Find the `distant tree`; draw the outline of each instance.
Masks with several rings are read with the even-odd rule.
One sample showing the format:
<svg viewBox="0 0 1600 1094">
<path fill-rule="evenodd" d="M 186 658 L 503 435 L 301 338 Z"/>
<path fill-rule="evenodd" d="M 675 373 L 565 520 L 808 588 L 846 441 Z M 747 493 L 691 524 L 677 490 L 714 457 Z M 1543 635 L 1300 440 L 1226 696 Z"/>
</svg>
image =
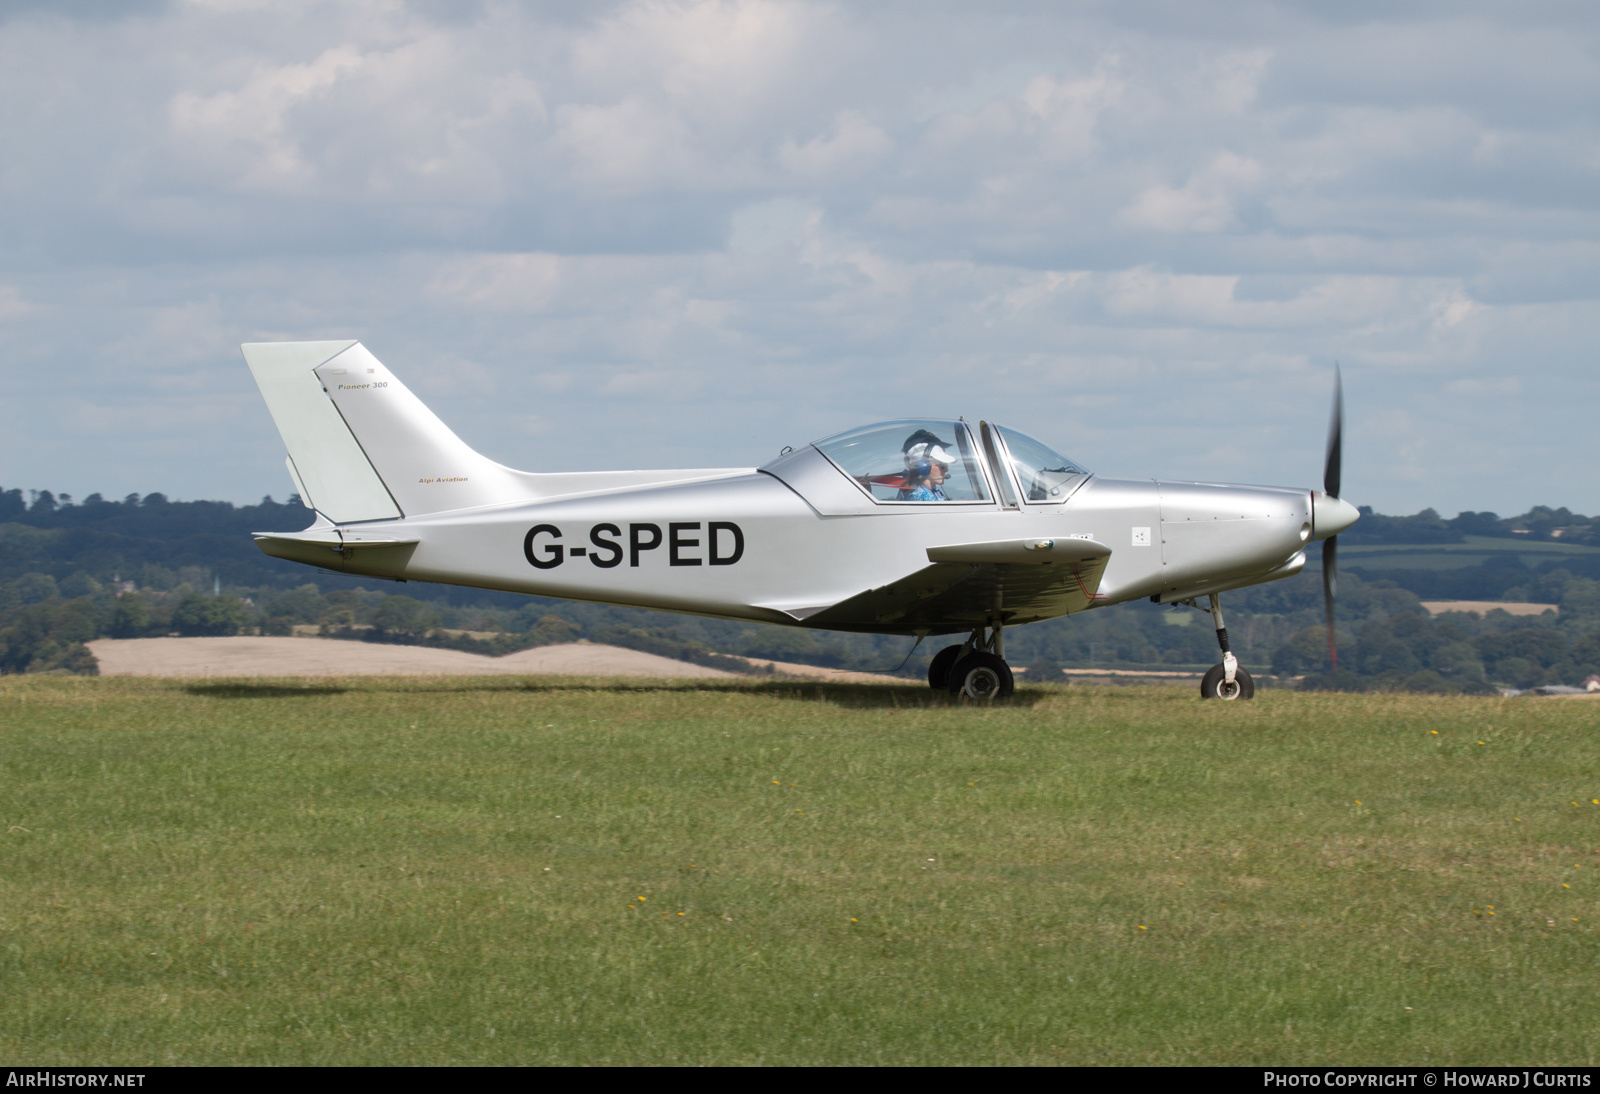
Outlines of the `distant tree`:
<svg viewBox="0 0 1600 1094">
<path fill-rule="evenodd" d="M 1600 620 L 1600 581 L 1586 578 L 1573 578 L 1564 585 L 1559 603 L 1561 620 L 1565 621 L 1570 619 L 1585 620 Z"/>
<path fill-rule="evenodd" d="M 85 596 L 91 596 L 101 590 L 101 584 L 84 571 L 79 570 L 73 573 L 59 583 L 60 592 L 63 597 L 74 598 Z"/>
<path fill-rule="evenodd" d="M 361 597 L 356 591 L 347 589 L 334 591 L 322 596 L 322 607 L 316 620 L 325 626 L 351 626 L 357 621 L 357 615 L 362 607 Z"/>
<path fill-rule="evenodd" d="M 13 593 L 21 604 L 37 604 L 60 596 L 58 585 L 53 577 L 42 573 L 26 573 L 13 582 Z"/>
<path fill-rule="evenodd" d="M 131 593 L 119 597 L 114 603 L 106 630 L 111 637 L 127 639 L 140 636 L 148 631 L 151 621 L 150 612 L 144 598 L 137 593 Z"/>
<path fill-rule="evenodd" d="M 1458 681 L 1464 680 L 1477 681 L 1484 679 L 1485 669 L 1477 650 L 1471 643 L 1464 641 L 1446 642 L 1434 650 L 1430 660 L 1430 667 L 1443 676 Z"/>
<path fill-rule="evenodd" d="M 177 577 L 175 573 L 163 566 L 152 563 L 147 563 L 140 567 L 137 580 L 137 584 L 141 587 L 162 591 L 172 590 L 177 583 Z"/>
<path fill-rule="evenodd" d="M 373 612 L 372 623 L 381 633 L 415 635 L 430 629 L 434 620 L 434 615 L 425 605 L 408 596 L 394 595 L 386 597 Z"/>
<path fill-rule="evenodd" d="M 317 621 L 324 607 L 322 599 L 316 586 L 312 584 L 304 584 L 292 590 L 279 594 L 271 599 L 266 606 L 266 612 L 269 617 L 286 617 L 295 622 L 304 623 L 313 623 Z"/>
<path fill-rule="evenodd" d="M 1346 532 L 1341 533 L 1341 539 L 1347 538 L 1353 543 L 1386 543 L 1435 544 L 1460 542 L 1464 534 L 1459 529 L 1444 521 L 1435 510 L 1429 508 L 1411 516 L 1392 516 L 1377 514 L 1368 507 L 1360 507 L 1361 519 Z"/>
<path fill-rule="evenodd" d="M 10 490 L 0 491 L 0 522 L 7 522 L 14 521 L 26 514 L 27 507 L 23 499 L 21 489 L 15 488 Z"/>
<path fill-rule="evenodd" d="M 575 624 L 553 615 L 544 615 L 529 632 L 539 645 L 553 645 L 571 643 L 582 637 L 582 629 Z"/>
<path fill-rule="evenodd" d="M 249 616 L 248 608 L 235 596 L 206 596 L 191 592 L 183 598 L 173 612 L 171 625 L 183 636 L 229 636 L 237 634 Z"/>
<path fill-rule="evenodd" d="M 1559 674 L 1561 663 L 1571 661 L 1568 636 L 1555 627 L 1521 627 L 1508 632 L 1480 635 L 1475 641 L 1490 678 L 1524 687 L 1546 682 L 1546 676 L 1552 673 Z"/>
<path fill-rule="evenodd" d="M 1496 513 L 1486 511 L 1482 512 L 1463 511 L 1453 520 L 1446 522 L 1450 527 L 1464 535 L 1474 535 L 1491 537 L 1508 535 L 1509 531 Z"/>
<path fill-rule="evenodd" d="M 1040 659 L 1029 664 L 1025 675 L 1028 683 L 1068 684 L 1069 680 L 1063 673 L 1061 665 L 1051 659 Z"/>
<path fill-rule="evenodd" d="M 1296 676 L 1310 673 L 1327 672 L 1330 662 L 1325 628 L 1318 626 L 1311 626 L 1299 630 L 1292 638 L 1278 646 L 1271 663 L 1273 674 Z"/>
<path fill-rule="evenodd" d="M 85 674 L 98 672 L 94 659 L 83 644 L 99 634 L 99 611 L 88 598 L 69 601 L 52 600 L 26 606 L 8 613 L 0 630 L 0 672 L 11 673 L 55 671 Z"/>
<path fill-rule="evenodd" d="M 740 645 L 739 652 L 747 656 L 792 662 L 813 660 L 821 651 L 821 644 L 812 632 L 793 628 L 786 628 L 779 630 L 763 630 L 750 633 Z"/>
<path fill-rule="evenodd" d="M 1362 692 L 1369 689 L 1370 683 L 1352 671 L 1341 667 L 1338 671 L 1308 675 L 1300 683 L 1299 690 L 1312 691 Z"/>
<path fill-rule="evenodd" d="M 1376 629 L 1371 633 L 1364 632 L 1355 647 L 1350 651 L 1349 662 L 1352 669 L 1362 675 L 1376 676 L 1388 671 L 1396 671 L 1407 674 L 1415 672 L 1421 667 L 1418 659 L 1406 644 L 1383 629 Z"/>
</svg>

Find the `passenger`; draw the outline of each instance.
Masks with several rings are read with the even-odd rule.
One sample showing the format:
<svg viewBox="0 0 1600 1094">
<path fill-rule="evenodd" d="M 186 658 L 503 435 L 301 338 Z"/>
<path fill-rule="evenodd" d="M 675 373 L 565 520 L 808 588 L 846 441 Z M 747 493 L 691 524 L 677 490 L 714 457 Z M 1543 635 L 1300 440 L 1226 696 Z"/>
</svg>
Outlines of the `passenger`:
<svg viewBox="0 0 1600 1094">
<path fill-rule="evenodd" d="M 926 502 L 949 500 L 942 487 L 947 477 L 952 457 L 937 441 L 919 443 L 909 446 L 904 455 L 907 469 L 905 484 L 898 492 L 897 500 Z"/>
</svg>

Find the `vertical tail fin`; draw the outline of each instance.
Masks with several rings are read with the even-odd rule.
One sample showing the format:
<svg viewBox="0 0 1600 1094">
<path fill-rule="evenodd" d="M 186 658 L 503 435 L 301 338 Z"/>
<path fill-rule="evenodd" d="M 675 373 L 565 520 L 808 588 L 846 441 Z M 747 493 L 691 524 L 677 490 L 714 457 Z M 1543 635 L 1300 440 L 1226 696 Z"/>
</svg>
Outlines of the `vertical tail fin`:
<svg viewBox="0 0 1600 1094">
<path fill-rule="evenodd" d="M 289 451 L 291 473 L 314 508 L 337 523 L 413 516 L 518 500 L 529 493 L 522 475 L 474 452 L 358 342 L 249 343 L 241 347 Z"/>
<path fill-rule="evenodd" d="M 314 370 L 357 344 L 347 341 L 245 344 L 241 348 L 287 449 L 290 473 L 305 503 L 337 523 L 399 518 L 400 510 L 336 408 L 324 392 Z"/>
</svg>

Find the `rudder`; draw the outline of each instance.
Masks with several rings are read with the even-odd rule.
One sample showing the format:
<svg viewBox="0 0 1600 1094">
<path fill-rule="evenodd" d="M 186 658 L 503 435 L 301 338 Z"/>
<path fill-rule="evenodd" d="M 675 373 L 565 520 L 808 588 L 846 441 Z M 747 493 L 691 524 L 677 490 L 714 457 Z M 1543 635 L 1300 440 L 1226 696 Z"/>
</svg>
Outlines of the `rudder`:
<svg viewBox="0 0 1600 1094">
<path fill-rule="evenodd" d="M 293 468 L 318 510 L 337 523 L 421 515 L 516 501 L 530 494 L 522 475 L 479 454 L 462 441 L 359 342 L 249 344 L 242 347 L 288 447 Z"/>
<path fill-rule="evenodd" d="M 400 518 L 402 513 L 333 403 L 328 399 L 314 370 L 357 344 L 351 340 L 338 341 L 244 344 L 241 348 L 286 447 L 289 472 L 305 503 L 336 523 L 343 523 Z"/>
</svg>

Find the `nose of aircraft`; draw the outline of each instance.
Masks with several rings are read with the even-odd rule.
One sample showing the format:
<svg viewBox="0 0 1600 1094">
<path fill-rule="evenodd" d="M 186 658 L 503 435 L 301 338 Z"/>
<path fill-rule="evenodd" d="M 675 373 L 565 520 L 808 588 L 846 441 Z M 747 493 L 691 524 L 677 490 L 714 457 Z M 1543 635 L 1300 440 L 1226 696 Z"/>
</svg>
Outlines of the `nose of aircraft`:
<svg viewBox="0 0 1600 1094">
<path fill-rule="evenodd" d="M 1343 499 L 1318 492 L 1312 492 L 1312 540 L 1324 540 L 1336 535 L 1354 524 L 1359 518 L 1360 514 L 1356 507 Z"/>
</svg>

